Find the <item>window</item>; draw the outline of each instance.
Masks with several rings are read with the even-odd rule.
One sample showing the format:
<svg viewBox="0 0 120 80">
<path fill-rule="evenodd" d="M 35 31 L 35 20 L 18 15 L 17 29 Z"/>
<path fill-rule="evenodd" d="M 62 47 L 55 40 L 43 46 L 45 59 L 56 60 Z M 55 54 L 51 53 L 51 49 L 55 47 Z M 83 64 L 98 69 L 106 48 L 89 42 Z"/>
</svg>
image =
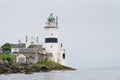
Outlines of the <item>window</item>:
<svg viewBox="0 0 120 80">
<path fill-rule="evenodd" d="M 32 46 L 34 43 L 35 42 L 31 42 Z"/>
<path fill-rule="evenodd" d="M 58 39 L 56 38 L 45 38 L 45 43 L 58 43 Z"/>
<path fill-rule="evenodd" d="M 53 33 L 51 33 L 51 36 L 53 36 Z"/>
<path fill-rule="evenodd" d="M 51 46 L 50 46 L 51 48 L 53 47 Z"/>
<path fill-rule="evenodd" d="M 14 52 L 18 52 L 18 48 L 14 48 Z"/>
<path fill-rule="evenodd" d="M 17 48 L 16 49 L 15 47 L 14 52 L 17 52 Z"/>
<path fill-rule="evenodd" d="M 63 53 L 63 59 L 65 59 L 65 53 Z"/>
</svg>

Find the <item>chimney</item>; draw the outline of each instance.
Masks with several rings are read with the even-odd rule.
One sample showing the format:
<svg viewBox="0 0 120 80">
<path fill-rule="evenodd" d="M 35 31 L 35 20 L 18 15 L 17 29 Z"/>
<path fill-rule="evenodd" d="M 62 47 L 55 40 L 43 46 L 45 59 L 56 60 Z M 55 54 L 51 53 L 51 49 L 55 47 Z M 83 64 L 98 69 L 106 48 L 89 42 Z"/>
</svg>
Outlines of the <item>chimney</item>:
<svg viewBox="0 0 120 80">
<path fill-rule="evenodd" d="M 28 40 L 28 36 L 26 34 L 26 44 Z"/>
<path fill-rule="evenodd" d="M 21 43 L 20 39 L 19 38 L 18 45 L 20 48 Z"/>
<path fill-rule="evenodd" d="M 21 43 L 20 38 L 18 43 L 20 44 Z"/>
<path fill-rule="evenodd" d="M 37 38 L 37 42 L 39 42 L 38 36 Z"/>
</svg>

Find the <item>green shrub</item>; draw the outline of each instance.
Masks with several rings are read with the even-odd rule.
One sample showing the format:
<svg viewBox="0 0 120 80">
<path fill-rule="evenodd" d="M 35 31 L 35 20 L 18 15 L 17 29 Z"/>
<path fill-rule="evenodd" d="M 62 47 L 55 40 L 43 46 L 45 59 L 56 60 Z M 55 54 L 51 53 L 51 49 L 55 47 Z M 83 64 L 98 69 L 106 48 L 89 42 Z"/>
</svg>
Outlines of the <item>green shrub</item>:
<svg viewBox="0 0 120 80">
<path fill-rule="evenodd" d="M 3 60 L 7 60 L 8 62 L 8 63 L 12 64 L 13 62 L 13 56 L 9 54 L 2 53 L 1 55 L 0 53 L 0 59 Z"/>
<path fill-rule="evenodd" d="M 6 57 L 6 59 L 8 62 L 12 61 L 12 58 L 10 57 Z"/>
</svg>

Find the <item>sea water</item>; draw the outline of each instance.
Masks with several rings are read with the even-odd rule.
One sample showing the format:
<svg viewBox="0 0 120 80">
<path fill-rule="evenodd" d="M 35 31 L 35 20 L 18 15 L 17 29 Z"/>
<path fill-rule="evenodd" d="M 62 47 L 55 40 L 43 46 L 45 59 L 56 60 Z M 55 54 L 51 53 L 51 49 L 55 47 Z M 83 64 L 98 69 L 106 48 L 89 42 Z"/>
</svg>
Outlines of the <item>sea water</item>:
<svg viewBox="0 0 120 80">
<path fill-rule="evenodd" d="M 104 69 L 80 69 L 82 70 L 70 71 L 55 71 L 49 72 L 43 73 L 45 72 L 41 73 L 25 74 L 14 74 L 0 75 L 0 80 L 120 80 L 120 70 Z"/>
</svg>

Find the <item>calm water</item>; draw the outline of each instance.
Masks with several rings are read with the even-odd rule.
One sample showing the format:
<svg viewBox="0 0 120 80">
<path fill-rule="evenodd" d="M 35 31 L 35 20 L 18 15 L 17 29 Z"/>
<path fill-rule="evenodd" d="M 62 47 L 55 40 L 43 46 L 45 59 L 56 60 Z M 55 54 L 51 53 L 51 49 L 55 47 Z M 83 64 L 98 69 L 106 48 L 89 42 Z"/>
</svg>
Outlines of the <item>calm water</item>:
<svg viewBox="0 0 120 80">
<path fill-rule="evenodd" d="M 83 69 L 85 70 L 73 71 L 64 71 L 66 72 L 61 71 L 57 71 L 45 73 L 37 73 L 25 75 L 26 74 L 16 74 L 4 75 L 0 75 L 0 80 L 120 80 L 120 70 L 104 70 L 106 69 L 102 70 L 88 69 L 87 70 Z"/>
</svg>

